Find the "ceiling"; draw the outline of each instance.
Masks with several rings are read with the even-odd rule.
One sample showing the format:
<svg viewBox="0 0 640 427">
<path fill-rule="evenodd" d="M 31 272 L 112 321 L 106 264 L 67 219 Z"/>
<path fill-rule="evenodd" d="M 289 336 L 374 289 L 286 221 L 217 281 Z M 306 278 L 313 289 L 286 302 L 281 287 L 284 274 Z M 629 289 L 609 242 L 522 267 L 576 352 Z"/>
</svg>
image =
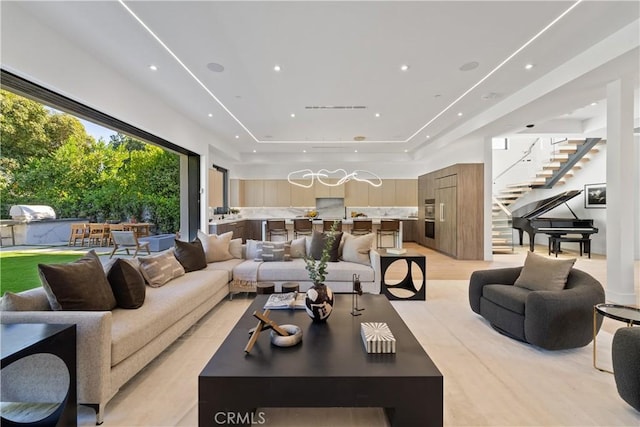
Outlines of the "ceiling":
<svg viewBox="0 0 640 427">
<path fill-rule="evenodd" d="M 264 153 L 341 153 L 357 151 L 384 158 L 399 153 L 420 153 L 428 144 L 464 129 L 501 134 L 527 131 L 526 124 L 563 123 L 570 119 L 579 124 L 604 114 L 605 83 L 621 73 L 638 74 L 637 48 L 633 59 L 582 75 L 560 89 L 525 105 L 494 116 L 488 128 L 477 119 L 520 95 L 522 89 L 551 74 L 570 59 L 639 18 L 638 1 L 582 1 L 494 1 L 335 2 L 315 1 L 283 2 L 151 1 L 103 2 L 21 2 L 18 6 L 131 80 L 211 132 L 224 148 L 241 155 L 258 150 Z M 532 41 L 534 37 L 574 5 L 570 11 Z"/>
</svg>

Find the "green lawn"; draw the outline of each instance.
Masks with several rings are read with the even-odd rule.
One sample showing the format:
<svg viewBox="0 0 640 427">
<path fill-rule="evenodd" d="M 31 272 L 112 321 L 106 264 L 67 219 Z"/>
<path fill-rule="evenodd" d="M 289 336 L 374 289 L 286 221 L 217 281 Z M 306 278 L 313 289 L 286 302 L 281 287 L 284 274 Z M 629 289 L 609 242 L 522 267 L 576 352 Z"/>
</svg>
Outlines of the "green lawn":
<svg viewBox="0 0 640 427">
<path fill-rule="evenodd" d="M 85 254 L 80 251 L 64 251 L 48 252 L 23 250 L 25 251 L 16 251 L 0 252 L 0 294 L 4 294 L 6 291 L 17 292 L 41 286 L 37 265 L 41 263 L 45 264 L 70 262 L 78 259 Z"/>
</svg>

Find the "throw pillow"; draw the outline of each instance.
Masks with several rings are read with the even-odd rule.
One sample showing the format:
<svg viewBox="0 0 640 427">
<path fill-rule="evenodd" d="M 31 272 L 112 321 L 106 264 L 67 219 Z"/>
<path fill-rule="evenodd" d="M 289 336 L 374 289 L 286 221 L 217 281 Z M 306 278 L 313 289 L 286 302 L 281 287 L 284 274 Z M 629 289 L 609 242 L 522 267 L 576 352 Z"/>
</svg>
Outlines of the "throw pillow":
<svg viewBox="0 0 640 427">
<path fill-rule="evenodd" d="M 260 241 L 252 240 L 251 239 L 246 241 L 246 248 L 245 259 L 250 260 L 254 260 L 258 258 L 259 258 L 258 252 Z"/>
<path fill-rule="evenodd" d="M 39 275 L 51 307 L 54 310 L 108 311 L 116 307 L 116 300 L 108 282 L 101 263 L 95 251 L 91 251 L 77 261 L 61 264 L 38 264 Z"/>
<path fill-rule="evenodd" d="M 558 260 L 549 258 L 528 252 L 524 265 L 520 274 L 514 283 L 515 286 L 526 288 L 533 291 L 550 290 L 550 291 L 561 290 L 565 287 L 567 278 L 576 260 L 577 259 Z"/>
<path fill-rule="evenodd" d="M 344 241 L 342 254 L 342 258 L 344 261 L 367 265 L 371 265 L 370 254 L 374 239 L 374 234 L 370 233 L 362 236 L 354 236 L 345 232 L 343 241 Z"/>
<path fill-rule="evenodd" d="M 243 255 L 242 238 L 238 238 L 236 239 L 232 239 L 230 242 L 229 247 L 229 251 L 233 258 L 239 259 L 243 259 Z"/>
<path fill-rule="evenodd" d="M 306 258 L 306 237 L 300 237 L 302 238 L 295 239 L 291 241 L 290 250 L 290 254 L 291 258 Z"/>
<path fill-rule="evenodd" d="M 321 233 L 314 230 L 311 241 L 310 256 L 316 260 L 320 260 L 322 256 L 322 253 L 329 235 L 328 233 Z M 338 251 L 339 247 L 342 237 L 343 232 L 337 232 L 331 248 L 329 248 L 329 253 L 330 257 L 329 262 L 338 262 L 339 258 Z"/>
<path fill-rule="evenodd" d="M 262 247 L 261 260 L 266 262 L 275 261 L 291 261 L 290 252 L 290 243 L 286 242 L 275 242 L 267 241 L 262 243 Z"/>
<path fill-rule="evenodd" d="M 197 237 L 201 240 L 206 257 L 207 264 L 208 263 L 228 260 L 234 258 L 229 251 L 229 245 L 233 235 L 233 231 L 232 231 L 218 235 L 210 235 L 198 230 Z"/>
<path fill-rule="evenodd" d="M 197 238 L 192 242 L 185 242 L 175 239 L 175 243 L 174 254 L 179 263 L 183 266 L 185 272 L 197 271 L 207 267 L 207 261 L 204 249 L 200 240 Z"/>
<path fill-rule="evenodd" d="M 51 307 L 45 293 L 41 295 L 30 292 L 18 294 L 7 291 L 3 296 L 0 305 L 0 311 L 47 311 L 51 310 Z"/>
<path fill-rule="evenodd" d="M 174 278 L 179 277 L 185 274 L 185 270 L 175 257 L 172 248 L 157 255 L 144 257 L 138 257 L 141 272 L 149 286 L 154 287 L 158 287 L 162 286 Z"/>
<path fill-rule="evenodd" d="M 115 297 L 118 307 L 129 309 L 136 309 L 143 305 L 146 294 L 145 280 L 138 267 L 138 264 L 127 259 L 116 258 L 110 267 L 107 273 L 107 278 Z"/>
</svg>

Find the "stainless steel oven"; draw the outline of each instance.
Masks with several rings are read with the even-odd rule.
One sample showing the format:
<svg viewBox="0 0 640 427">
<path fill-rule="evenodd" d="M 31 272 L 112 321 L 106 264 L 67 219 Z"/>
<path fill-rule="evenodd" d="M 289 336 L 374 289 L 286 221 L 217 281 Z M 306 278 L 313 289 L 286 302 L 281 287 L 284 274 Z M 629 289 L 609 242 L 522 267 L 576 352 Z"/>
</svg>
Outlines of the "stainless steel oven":
<svg viewBox="0 0 640 427">
<path fill-rule="evenodd" d="M 424 203 L 425 223 L 425 237 L 433 239 L 435 238 L 435 199 L 425 199 Z"/>
</svg>

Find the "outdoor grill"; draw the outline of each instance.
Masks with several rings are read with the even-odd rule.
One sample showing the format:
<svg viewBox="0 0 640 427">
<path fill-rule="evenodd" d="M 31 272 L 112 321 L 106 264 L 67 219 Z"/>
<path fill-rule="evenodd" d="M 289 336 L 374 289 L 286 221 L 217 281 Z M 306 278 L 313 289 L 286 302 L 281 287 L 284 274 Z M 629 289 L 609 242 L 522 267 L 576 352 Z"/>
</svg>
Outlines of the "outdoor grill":
<svg viewBox="0 0 640 427">
<path fill-rule="evenodd" d="M 45 205 L 13 205 L 10 209 L 9 214 L 14 221 L 23 222 L 29 222 L 47 220 L 52 220 L 56 219 L 56 214 L 52 207 Z"/>
</svg>

